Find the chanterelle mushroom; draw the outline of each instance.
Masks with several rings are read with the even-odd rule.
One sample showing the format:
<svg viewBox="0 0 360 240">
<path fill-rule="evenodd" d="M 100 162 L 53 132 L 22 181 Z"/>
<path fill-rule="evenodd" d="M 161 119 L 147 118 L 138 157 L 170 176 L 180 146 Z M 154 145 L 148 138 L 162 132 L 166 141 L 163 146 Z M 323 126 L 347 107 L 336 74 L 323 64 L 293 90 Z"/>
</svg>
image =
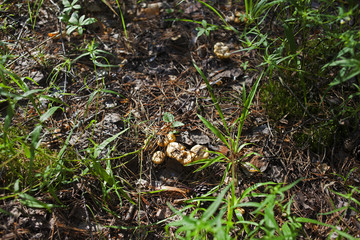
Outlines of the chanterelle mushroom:
<svg viewBox="0 0 360 240">
<path fill-rule="evenodd" d="M 160 164 L 164 162 L 165 158 L 165 154 L 162 151 L 158 151 L 154 153 L 152 158 L 152 162 L 156 164 Z"/>
<path fill-rule="evenodd" d="M 176 142 L 172 142 L 170 143 L 169 143 L 166 149 L 166 155 L 171 158 L 173 158 L 179 161 L 181 161 L 182 157 L 182 152 L 186 149 L 184 148 L 186 147 L 181 144 Z M 181 160 L 178 160 L 179 159 Z"/>
<path fill-rule="evenodd" d="M 225 59 L 230 57 L 231 53 L 229 51 L 229 47 L 225 45 L 225 44 L 221 42 L 217 42 L 214 46 L 214 51 L 215 55 L 221 59 Z"/>
<path fill-rule="evenodd" d="M 166 147 L 170 142 L 175 142 L 176 138 L 174 134 L 171 132 L 169 133 L 164 137 L 160 137 L 157 141 L 158 146 L 162 147 Z"/>
<path fill-rule="evenodd" d="M 193 158 L 194 162 L 196 160 L 205 159 L 209 157 L 209 155 L 208 148 L 204 146 L 200 145 L 196 145 L 192 147 L 190 151 L 194 154 L 194 160 Z"/>
<path fill-rule="evenodd" d="M 193 161 L 194 155 L 192 152 L 188 151 L 184 151 L 183 150 L 182 155 L 180 159 L 176 159 L 182 164 L 185 165 L 191 163 Z"/>
</svg>

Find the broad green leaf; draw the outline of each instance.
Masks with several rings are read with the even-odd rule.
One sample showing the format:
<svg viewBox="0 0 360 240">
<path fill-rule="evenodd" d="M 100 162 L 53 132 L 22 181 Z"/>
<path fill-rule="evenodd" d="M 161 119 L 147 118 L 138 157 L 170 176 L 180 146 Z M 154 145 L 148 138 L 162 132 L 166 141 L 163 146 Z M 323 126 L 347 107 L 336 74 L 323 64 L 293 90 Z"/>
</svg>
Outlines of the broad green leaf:
<svg viewBox="0 0 360 240">
<path fill-rule="evenodd" d="M 80 21 L 81 25 L 89 25 L 95 23 L 97 20 L 94 18 L 88 18 L 82 21 Z"/>
<path fill-rule="evenodd" d="M 179 127 L 184 126 L 184 123 L 178 121 L 174 121 L 171 126 L 175 128 L 175 127 Z"/>
<path fill-rule="evenodd" d="M 59 15 L 59 20 L 66 23 L 67 22 L 69 21 L 70 17 L 69 15 L 61 15 L 60 17 Z"/>
<path fill-rule="evenodd" d="M 62 5 L 63 3 L 64 7 L 69 7 L 71 5 L 69 1 L 67 0 L 62 0 Z"/>
<path fill-rule="evenodd" d="M 79 16 L 77 11 L 75 12 L 73 12 L 69 20 L 69 23 L 76 26 L 79 24 Z"/>
<path fill-rule="evenodd" d="M 174 118 L 173 114 L 169 113 L 170 112 L 165 112 L 163 116 L 163 121 L 167 123 L 172 123 L 174 122 Z"/>
<path fill-rule="evenodd" d="M 286 222 L 282 225 L 281 229 L 283 233 L 287 240 L 288 239 L 293 239 L 292 237 L 296 236 L 295 235 L 290 228 L 287 222 Z"/>
<path fill-rule="evenodd" d="M 102 142 L 101 144 L 97 146 L 94 152 L 94 157 L 97 158 L 102 150 L 111 142 L 127 131 L 130 128 L 127 128 L 122 131 L 111 137 Z"/>
<path fill-rule="evenodd" d="M 83 28 L 79 26 L 78 28 L 77 26 L 77 30 L 80 36 L 81 34 L 82 36 L 83 32 L 84 29 Z"/>
<path fill-rule="evenodd" d="M 198 37 L 199 37 L 204 34 L 205 30 L 206 29 L 200 28 L 195 29 L 198 31 L 197 36 Z"/>
<path fill-rule="evenodd" d="M 47 112 L 40 116 L 40 122 L 44 122 L 45 121 L 52 116 L 55 112 L 55 111 L 59 109 L 61 107 L 51 107 L 51 108 L 47 110 Z"/>
<path fill-rule="evenodd" d="M 30 195 L 29 195 L 25 193 L 20 193 L 18 196 L 22 199 L 19 199 L 20 203 L 29 207 L 36 208 L 44 208 L 50 211 L 51 209 L 52 208 L 57 207 L 61 207 L 53 204 L 48 204 L 38 200 Z"/>
<path fill-rule="evenodd" d="M 14 192 L 16 193 L 20 192 L 20 179 L 17 179 L 14 184 Z"/>
<path fill-rule="evenodd" d="M 273 209 L 274 205 L 270 206 L 267 206 L 264 210 L 265 215 L 264 216 L 265 224 L 268 228 L 275 229 L 279 232 L 279 227 L 274 217 L 274 213 Z"/>
<path fill-rule="evenodd" d="M 78 23 L 78 25 L 81 26 L 86 25 L 84 23 L 85 15 L 83 15 L 79 18 Z"/>
<path fill-rule="evenodd" d="M 79 27 L 76 26 L 66 26 L 69 27 L 66 32 L 67 35 L 69 35 Z M 80 57 L 76 58 L 76 61 L 78 58 Z"/>
</svg>

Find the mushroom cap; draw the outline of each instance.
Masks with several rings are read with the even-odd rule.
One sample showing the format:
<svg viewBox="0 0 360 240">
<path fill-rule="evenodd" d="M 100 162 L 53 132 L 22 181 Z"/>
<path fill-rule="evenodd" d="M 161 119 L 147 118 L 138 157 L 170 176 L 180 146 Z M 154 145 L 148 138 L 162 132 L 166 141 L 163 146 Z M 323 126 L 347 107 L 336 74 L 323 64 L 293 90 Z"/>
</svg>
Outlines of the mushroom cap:
<svg viewBox="0 0 360 240">
<path fill-rule="evenodd" d="M 171 132 L 169 133 L 164 137 L 165 136 L 159 136 L 158 140 L 157 141 L 157 145 L 161 147 L 165 147 L 171 142 L 175 142 L 176 138 L 174 134 L 174 133 Z"/>
<path fill-rule="evenodd" d="M 182 153 L 185 149 L 185 145 L 184 147 L 182 144 L 175 142 L 170 142 L 167 146 L 166 151 L 166 155 L 171 158 L 173 158 L 179 161 L 181 161 L 182 157 L 181 158 Z M 181 160 L 178 160 L 179 159 Z"/>
<path fill-rule="evenodd" d="M 194 162 L 196 160 L 205 159 L 209 157 L 209 152 L 207 151 L 209 151 L 207 147 L 200 145 L 196 145 L 192 147 L 190 151 L 194 154 L 194 160 L 193 158 Z"/>
<path fill-rule="evenodd" d="M 166 137 L 162 136 L 159 136 L 157 140 L 157 145 L 160 147 L 166 147 L 168 144 L 169 143 L 167 137 L 165 136 Z"/>
<path fill-rule="evenodd" d="M 183 151 L 182 154 L 180 162 L 178 159 L 177 159 L 181 164 L 186 165 L 190 163 L 194 160 L 194 154 L 190 151 Z"/>
<path fill-rule="evenodd" d="M 175 142 L 176 141 L 176 137 L 174 133 L 173 132 L 169 132 L 166 137 L 167 137 L 167 138 L 170 144 L 170 142 Z"/>
<path fill-rule="evenodd" d="M 152 162 L 155 164 L 160 164 L 164 162 L 165 158 L 165 154 L 161 151 L 157 151 L 153 154 L 152 158 Z"/>
<path fill-rule="evenodd" d="M 228 46 L 221 42 L 217 42 L 214 46 L 214 51 L 215 55 L 221 59 L 225 59 L 230 57 L 230 51 Z"/>
</svg>

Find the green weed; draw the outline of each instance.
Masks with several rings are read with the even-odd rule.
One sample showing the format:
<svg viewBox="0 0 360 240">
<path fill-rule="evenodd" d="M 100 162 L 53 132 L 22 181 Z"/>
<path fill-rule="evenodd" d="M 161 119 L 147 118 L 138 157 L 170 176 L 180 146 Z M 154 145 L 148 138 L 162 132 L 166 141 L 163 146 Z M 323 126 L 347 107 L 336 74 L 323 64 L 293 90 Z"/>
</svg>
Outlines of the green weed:
<svg viewBox="0 0 360 240">
<path fill-rule="evenodd" d="M 241 155 L 241 150 L 245 147 L 251 143 L 242 143 L 240 139 L 245 121 L 250 112 L 250 106 L 257 90 L 260 80 L 264 74 L 264 72 L 261 73 L 255 82 L 250 92 L 247 97 L 245 84 L 243 87 L 243 93 L 242 97 L 243 107 L 240 117 L 230 126 L 228 125 L 220 107 L 219 103 L 214 94 L 211 86 L 208 80 L 204 74 L 199 67 L 195 63 L 194 66 L 202 77 L 206 84 L 211 97 L 217 111 L 222 121 L 223 126 L 225 129 L 226 133 L 223 133 L 209 121 L 200 115 L 198 116 L 208 129 L 209 128 L 215 135 L 230 151 L 230 155 L 229 157 L 219 152 L 213 152 L 218 156 L 215 158 L 210 160 L 210 159 L 201 160 L 193 162 L 192 164 L 204 164 L 197 170 L 199 171 L 217 162 L 224 162 L 228 163 L 231 170 L 232 179 L 236 182 L 237 176 L 237 164 L 242 162 L 241 161 L 245 158 L 256 153 L 245 154 L 247 155 Z M 229 170 L 230 168 L 226 168 Z"/>
<path fill-rule="evenodd" d="M 243 16 L 243 21 L 247 23 L 247 25 L 251 25 L 251 24 L 255 23 L 258 25 L 262 23 L 265 19 L 272 7 L 281 3 L 285 1 L 281 0 L 273 0 L 275 1 L 259 0 L 255 1 L 251 0 L 245 0 L 245 16 Z"/>
<path fill-rule="evenodd" d="M 81 5 L 77 4 L 78 0 L 73 0 L 70 4 L 70 1 L 66 0 L 62 0 L 62 4 L 64 5 L 64 8 L 59 18 L 61 21 L 67 24 L 66 27 L 67 31 L 66 32 L 69 36 L 72 32 L 76 31 L 81 35 L 82 35 L 84 30 L 84 26 L 92 24 L 96 22 L 96 18 L 88 18 L 87 19 L 85 15 L 79 16 L 78 10 L 81 9 Z"/>
<path fill-rule="evenodd" d="M 234 181 L 225 187 L 217 197 L 202 197 L 193 199 L 188 201 L 190 203 L 203 202 L 201 203 L 212 202 L 210 206 L 206 209 L 193 205 L 188 205 L 181 210 L 177 210 L 169 205 L 174 212 L 181 217 L 181 219 L 170 223 L 165 227 L 168 233 L 170 227 L 177 227 L 175 234 L 177 239 L 204 239 L 208 238 L 215 239 L 255 239 L 260 236 L 263 239 L 294 239 L 298 236 L 302 226 L 291 214 L 291 207 L 292 199 L 289 201 L 285 201 L 285 193 L 300 181 L 300 179 L 288 185 L 284 186 L 272 182 L 260 183 L 246 189 L 242 192 L 240 197 L 236 197 L 231 190 L 234 186 Z M 284 217 L 280 225 L 275 218 L 275 211 L 280 211 Z M 189 212 L 190 209 L 194 209 L 188 215 L 183 212 Z M 256 201 L 243 201 L 246 199 L 253 199 Z M 265 190 L 259 191 L 257 189 L 265 187 Z"/>
<path fill-rule="evenodd" d="M 208 38 L 210 36 L 210 32 L 216 30 L 218 26 L 210 25 L 205 21 L 207 20 L 202 20 L 201 25 L 201 26 L 196 28 L 197 32 L 198 30 L 197 37 L 203 36 L 201 35 L 205 34 Z"/>
<path fill-rule="evenodd" d="M 34 29 L 35 26 L 37 17 L 41 7 L 43 3 L 43 0 L 37 0 L 33 1 L 27 0 L 28 9 L 29 17 L 30 20 Z"/>
<path fill-rule="evenodd" d="M 242 41 L 248 46 L 253 46 L 263 51 L 263 61 L 259 66 L 266 66 L 270 69 L 268 83 L 264 84 L 261 90 L 262 100 L 270 117 L 276 121 L 287 115 L 287 120 L 313 119 L 317 123 L 310 126 L 305 126 L 305 131 L 297 133 L 298 139 L 309 139 L 312 146 L 320 141 L 323 147 L 328 147 L 332 143 L 328 126 L 331 126 L 331 131 L 341 134 L 343 130 L 340 123 L 336 126 L 335 122 L 341 122 L 345 119 L 358 119 L 359 105 L 355 103 L 353 98 L 359 96 L 356 80 L 359 75 L 359 57 L 357 53 L 360 46 L 359 41 L 358 27 L 350 25 L 350 20 L 355 18 L 359 13 L 354 2 L 345 7 L 341 5 L 334 9 L 334 1 L 320 4 L 318 8 L 312 8 L 310 1 L 305 1 L 303 5 L 298 1 L 293 1 L 285 6 L 279 1 L 282 10 L 273 16 L 280 20 L 277 24 L 283 27 L 283 33 L 275 38 L 262 34 L 261 28 L 250 30 L 257 35 L 257 42 Z M 326 100 L 334 94 L 338 96 L 341 103 L 335 106 Z M 349 84 L 353 90 L 349 91 Z M 305 134 L 311 134 L 306 138 Z"/>
<path fill-rule="evenodd" d="M 318 213 L 318 217 L 325 216 L 331 216 L 332 218 L 336 218 L 338 222 L 342 222 L 346 215 L 350 212 L 356 214 L 353 221 L 359 221 L 360 211 L 359 212 L 360 207 L 360 203 L 357 197 L 360 193 L 359 187 L 352 186 L 348 186 L 347 193 L 342 193 L 329 189 L 333 193 L 339 197 L 345 202 L 344 206 L 340 207 L 333 205 L 334 210 L 324 213 Z M 330 224 L 324 223 L 318 220 L 307 218 L 299 217 L 294 219 L 300 223 L 308 223 L 326 227 L 332 230 L 328 233 L 328 237 L 339 239 L 344 239 L 342 238 L 351 239 L 359 239 L 348 233 L 349 229 L 347 228 L 341 228 L 334 226 Z M 340 176 L 346 181 L 351 173 L 353 171 L 357 171 L 354 168 L 346 177 Z"/>
<path fill-rule="evenodd" d="M 170 113 L 169 112 L 165 112 L 163 115 L 163 120 L 166 124 L 167 123 L 171 124 L 171 128 L 174 128 L 183 126 L 185 125 L 181 122 L 177 121 L 175 121 L 175 117 Z"/>
<path fill-rule="evenodd" d="M 103 50 L 99 49 L 98 48 L 99 44 L 95 42 L 95 39 L 93 39 L 93 41 L 87 45 L 85 49 L 80 49 L 83 51 L 85 51 L 86 52 L 82 54 L 77 57 L 73 60 L 72 59 L 71 63 L 75 63 L 77 61 L 81 58 L 87 56 L 89 56 L 91 61 L 93 62 L 95 69 L 97 68 L 95 67 L 103 67 L 108 68 L 115 67 L 119 67 L 119 65 L 111 65 L 107 59 L 107 58 L 101 55 L 102 54 L 112 55 L 112 54 Z M 99 59 L 101 59 L 108 63 L 106 64 L 104 64 L 99 61 Z"/>
</svg>

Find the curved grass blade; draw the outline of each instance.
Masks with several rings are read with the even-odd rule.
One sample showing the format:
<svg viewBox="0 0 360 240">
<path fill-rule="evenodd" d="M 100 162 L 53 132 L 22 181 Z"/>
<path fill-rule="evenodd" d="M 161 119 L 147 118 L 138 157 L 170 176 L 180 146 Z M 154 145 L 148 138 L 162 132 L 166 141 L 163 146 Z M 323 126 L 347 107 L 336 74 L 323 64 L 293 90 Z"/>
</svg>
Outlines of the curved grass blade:
<svg viewBox="0 0 360 240">
<path fill-rule="evenodd" d="M 359 238 L 356 238 L 347 233 L 337 229 L 336 226 L 331 225 L 320 222 L 316 220 L 307 218 L 300 217 L 295 219 L 295 221 L 302 223 L 310 223 L 323 226 L 328 227 L 330 228 L 341 236 L 346 238 L 349 239 L 354 240 Z"/>
<path fill-rule="evenodd" d="M 264 74 L 264 70 L 257 79 L 252 88 L 244 104 L 241 115 L 236 138 L 236 146 L 238 146 L 244 123 L 248 114 L 249 114 L 249 109 L 256 92 L 261 78 L 262 78 Z"/>
<path fill-rule="evenodd" d="M 229 142 L 228 144 L 226 137 L 214 126 L 207 120 L 203 117 L 201 115 L 197 114 L 198 116 L 206 126 L 207 127 L 227 146 L 230 150 Z"/>
<path fill-rule="evenodd" d="M 208 80 L 200 68 L 193 62 L 193 64 L 196 69 L 199 73 L 205 82 L 211 97 L 214 104 L 218 112 L 220 117 L 222 120 L 224 126 L 228 135 L 230 135 L 229 130 L 227 126 L 227 124 L 222 112 L 221 107 L 220 107 L 218 102 L 214 94 L 211 86 Z"/>
</svg>

